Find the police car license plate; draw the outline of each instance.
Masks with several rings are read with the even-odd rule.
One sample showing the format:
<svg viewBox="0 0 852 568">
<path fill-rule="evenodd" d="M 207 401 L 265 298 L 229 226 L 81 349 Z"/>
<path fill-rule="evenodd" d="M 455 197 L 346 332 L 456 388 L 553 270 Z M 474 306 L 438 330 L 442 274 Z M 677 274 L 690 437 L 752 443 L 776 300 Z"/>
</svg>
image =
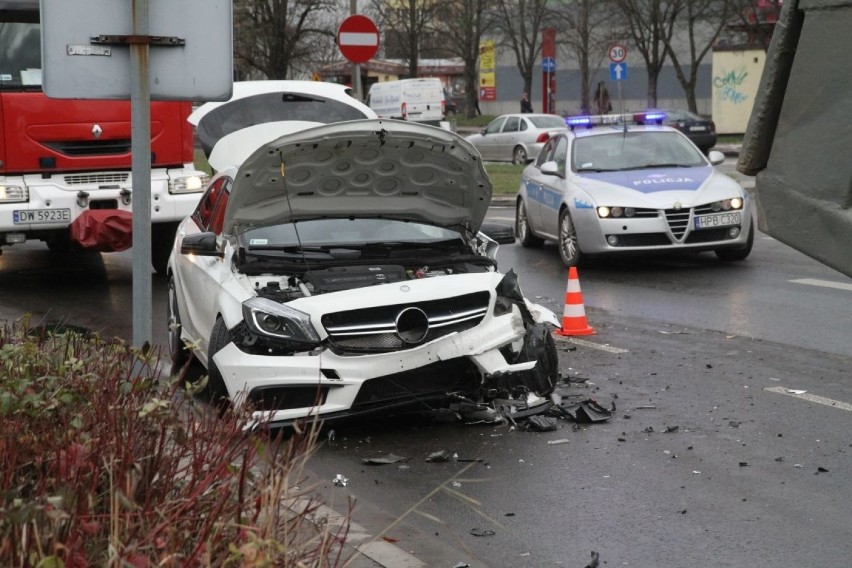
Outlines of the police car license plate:
<svg viewBox="0 0 852 568">
<path fill-rule="evenodd" d="M 705 126 L 697 125 L 695 126 L 690 126 L 689 129 L 691 131 L 703 131 L 707 128 Z"/>
<path fill-rule="evenodd" d="M 71 218 L 71 210 L 67 208 L 61 209 L 45 209 L 23 210 L 17 210 L 13 211 L 13 222 L 15 225 L 22 224 L 44 224 L 53 223 L 70 222 Z"/>
<path fill-rule="evenodd" d="M 741 224 L 741 214 L 738 212 L 734 212 L 730 213 L 723 213 L 699 216 L 694 218 L 695 228 L 698 229 L 706 229 L 726 226 L 737 225 Z"/>
</svg>

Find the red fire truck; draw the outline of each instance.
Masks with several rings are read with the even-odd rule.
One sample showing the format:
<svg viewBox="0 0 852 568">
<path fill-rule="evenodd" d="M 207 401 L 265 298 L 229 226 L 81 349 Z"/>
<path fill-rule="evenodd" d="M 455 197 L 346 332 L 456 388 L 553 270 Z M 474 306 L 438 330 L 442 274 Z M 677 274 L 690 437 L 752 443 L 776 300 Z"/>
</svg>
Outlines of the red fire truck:
<svg viewBox="0 0 852 568">
<path fill-rule="evenodd" d="M 129 101 L 79 100 L 49 99 L 42 91 L 38 1 L 0 0 L 0 248 L 32 240 L 42 240 L 54 252 L 70 252 L 87 249 L 105 252 L 124 250 L 132 244 L 131 110 Z M 159 273 L 165 269 L 177 224 L 195 208 L 208 176 L 192 166 L 194 140 L 192 126 L 186 119 L 191 112 L 191 102 L 151 102 L 151 193 L 152 263 Z"/>
</svg>

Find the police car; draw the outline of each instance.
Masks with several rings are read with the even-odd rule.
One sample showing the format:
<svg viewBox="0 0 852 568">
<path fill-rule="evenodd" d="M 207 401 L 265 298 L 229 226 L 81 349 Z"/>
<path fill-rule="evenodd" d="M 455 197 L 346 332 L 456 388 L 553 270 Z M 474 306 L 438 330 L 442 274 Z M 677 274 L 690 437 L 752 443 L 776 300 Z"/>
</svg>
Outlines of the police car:
<svg viewBox="0 0 852 568">
<path fill-rule="evenodd" d="M 724 161 L 724 154 L 712 150 L 707 157 L 680 131 L 659 124 L 664 117 L 660 115 L 643 116 L 643 125 L 634 124 L 634 114 L 568 117 L 566 122 L 570 129 L 551 138 L 533 163 L 524 169 L 517 198 L 515 234 L 523 247 L 541 246 L 544 240 L 555 241 L 565 266 L 576 266 L 587 256 L 620 253 L 684 251 L 713 251 L 721 260 L 743 260 L 750 254 L 754 237 L 753 205 L 748 193 L 733 179 L 715 171 L 714 166 Z"/>
</svg>

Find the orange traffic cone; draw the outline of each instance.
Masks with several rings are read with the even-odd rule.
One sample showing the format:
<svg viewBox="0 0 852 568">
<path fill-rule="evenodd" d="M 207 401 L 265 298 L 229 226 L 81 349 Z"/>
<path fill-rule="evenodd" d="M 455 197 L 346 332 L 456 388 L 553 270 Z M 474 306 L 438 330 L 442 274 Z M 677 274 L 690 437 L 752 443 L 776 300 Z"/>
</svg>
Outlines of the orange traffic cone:
<svg viewBox="0 0 852 568">
<path fill-rule="evenodd" d="M 576 267 L 569 267 L 568 279 L 562 323 L 562 328 L 553 332 L 558 335 L 563 336 L 591 335 L 596 333 L 594 329 L 588 325 L 586 316 Z"/>
</svg>

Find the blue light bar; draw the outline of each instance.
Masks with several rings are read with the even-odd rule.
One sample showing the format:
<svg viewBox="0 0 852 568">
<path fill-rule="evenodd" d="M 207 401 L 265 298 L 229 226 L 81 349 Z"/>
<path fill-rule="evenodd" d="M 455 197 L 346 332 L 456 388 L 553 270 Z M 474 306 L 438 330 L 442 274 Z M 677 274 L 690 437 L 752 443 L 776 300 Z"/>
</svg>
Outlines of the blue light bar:
<svg viewBox="0 0 852 568">
<path fill-rule="evenodd" d="M 645 114 L 645 123 L 651 123 L 655 122 L 660 123 L 666 118 L 666 112 L 649 112 Z"/>
<path fill-rule="evenodd" d="M 592 125 L 592 118 L 589 116 L 574 116 L 572 117 L 566 117 L 565 121 L 566 125 L 570 127 L 579 126 L 586 126 L 588 127 Z"/>
</svg>

